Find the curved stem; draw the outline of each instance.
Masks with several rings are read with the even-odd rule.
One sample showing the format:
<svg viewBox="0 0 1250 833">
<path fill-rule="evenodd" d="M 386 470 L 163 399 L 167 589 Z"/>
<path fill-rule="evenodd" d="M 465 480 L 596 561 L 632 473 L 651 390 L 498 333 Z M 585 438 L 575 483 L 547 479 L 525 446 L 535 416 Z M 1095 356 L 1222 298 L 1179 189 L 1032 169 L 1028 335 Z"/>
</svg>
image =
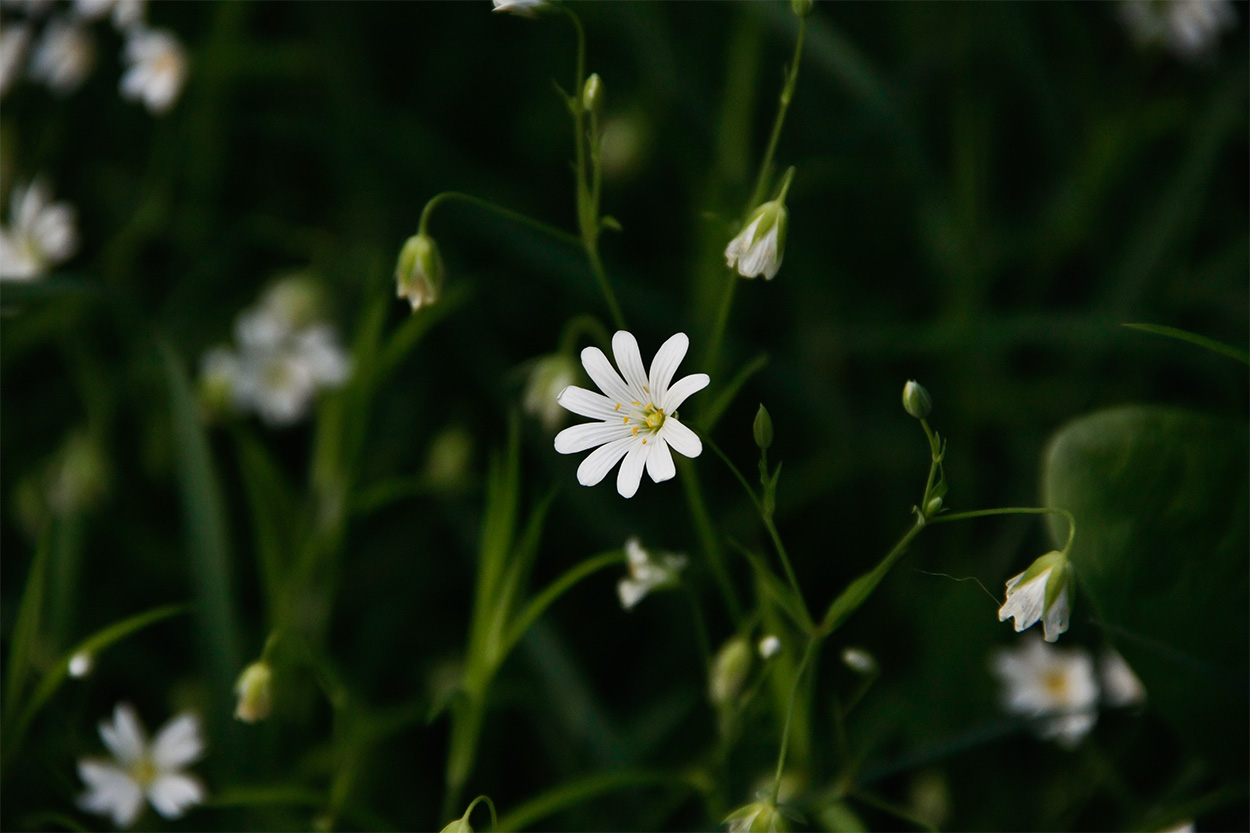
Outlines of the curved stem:
<svg viewBox="0 0 1250 833">
<path fill-rule="evenodd" d="M 501 655 L 506 656 L 513 646 L 545 610 L 565 592 L 584 578 L 603 568 L 625 561 L 622 551 L 617 550 L 598 555 L 580 563 L 569 569 L 529 602 L 526 608 L 514 621 L 508 632 Z"/>
<path fill-rule="evenodd" d="M 483 794 L 475 798 L 468 806 L 463 817 L 466 821 L 478 803 L 485 802 L 489 809 L 492 821 L 492 830 L 498 830 L 498 820 L 496 810 L 492 800 L 487 795 Z"/>
<path fill-rule="evenodd" d="M 510 220 L 516 223 L 541 232 L 571 246 L 579 247 L 583 244 L 579 237 L 487 200 L 461 192 L 447 191 L 438 194 L 429 200 L 424 207 L 419 221 L 418 234 L 426 235 L 430 218 L 435 208 L 443 202 L 453 201 L 464 202 Z"/>
<path fill-rule="evenodd" d="M 770 804 L 775 807 L 777 802 L 786 756 L 788 751 L 790 728 L 801 682 L 805 670 L 821 641 L 823 636 L 813 634 L 809 639 L 802 658 L 795 675 L 783 729 L 775 776 L 770 798 Z"/>
<path fill-rule="evenodd" d="M 929 523 L 936 523 L 947 522 L 998 515 L 1021 514 L 1061 514 L 1067 519 L 1069 526 L 1069 534 L 1062 551 L 1067 552 L 1071 545 L 1074 538 L 1076 529 L 1075 518 L 1071 512 L 1063 508 L 1041 507 L 1008 507 L 1002 508 L 970 511 L 944 515 L 929 519 Z"/>
<path fill-rule="evenodd" d="M 761 202 L 767 188 L 768 176 L 783 127 L 786 115 L 796 87 L 799 66 L 805 38 L 805 20 L 801 18 L 793 57 L 788 70 L 786 81 L 779 99 L 779 107 L 767 147 L 757 177 L 751 199 L 746 207 L 743 219 Z"/>
<path fill-rule="evenodd" d="M 590 335 L 598 341 L 601 347 L 606 350 L 610 348 L 611 338 L 606 329 L 596 316 L 589 314 L 580 314 L 570 319 L 566 324 L 561 335 L 559 351 L 561 355 L 569 355 L 573 353 L 577 340 L 583 335 Z"/>
</svg>

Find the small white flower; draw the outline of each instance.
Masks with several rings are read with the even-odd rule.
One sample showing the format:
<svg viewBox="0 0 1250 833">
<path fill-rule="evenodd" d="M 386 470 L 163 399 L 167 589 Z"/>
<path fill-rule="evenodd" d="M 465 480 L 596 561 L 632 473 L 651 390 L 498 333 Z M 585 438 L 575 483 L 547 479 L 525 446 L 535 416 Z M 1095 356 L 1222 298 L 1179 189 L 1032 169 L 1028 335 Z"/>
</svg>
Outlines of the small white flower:
<svg viewBox="0 0 1250 833">
<path fill-rule="evenodd" d="M 677 584 L 681 570 L 686 566 L 687 560 L 684 555 L 660 552 L 653 557 L 649 551 L 642 547 L 638 537 L 631 537 L 624 544 L 629 570 L 629 576 L 620 580 L 617 587 L 619 598 L 623 609 L 630 610 L 650 592 Z"/>
<path fill-rule="evenodd" d="M 30 25 L 23 23 L 14 23 L 4 26 L 0 31 L 0 98 L 4 95 L 19 78 L 31 37 Z"/>
<path fill-rule="evenodd" d="M 65 19 L 57 18 L 48 23 L 32 55 L 29 70 L 30 77 L 45 84 L 57 95 L 66 95 L 78 89 L 89 74 L 95 62 L 96 51 L 93 37 L 84 27 Z"/>
<path fill-rule="evenodd" d="M 1121 654 L 1109 649 L 1102 654 L 1099 667 L 1104 699 L 1110 706 L 1123 707 L 1136 705 L 1146 701 L 1146 692 L 1143 684 Z"/>
<path fill-rule="evenodd" d="M 13 189 L 11 205 L 10 228 L 0 228 L 0 280 L 31 280 L 42 275 L 52 266 L 70 258 L 76 249 L 75 211 L 69 204 L 62 202 L 52 203 L 50 189 L 44 181 L 37 179 L 27 187 Z"/>
<path fill-rule="evenodd" d="M 78 679 L 84 678 L 90 674 L 94 666 L 94 658 L 89 652 L 81 651 L 72 655 L 68 664 L 68 674 L 72 677 Z"/>
<path fill-rule="evenodd" d="M 113 761 L 83 759 L 78 762 L 79 774 L 89 791 L 79 798 L 79 805 L 84 811 L 111 816 L 116 826 L 126 828 L 133 824 L 141 811 L 145 797 L 163 818 L 178 819 L 189 807 L 204 802 L 206 791 L 201 781 L 182 770 L 202 757 L 204 749 L 198 718 L 191 713 L 183 713 L 170 720 L 150 744 L 135 711 L 127 704 L 118 704 L 112 722 L 104 721 L 98 726 L 101 738 L 113 756 Z"/>
<path fill-rule="evenodd" d="M 779 653 L 782 647 L 780 639 L 777 636 L 769 634 L 762 638 L 757 645 L 758 652 L 761 658 L 765 660 L 769 659 Z"/>
<path fill-rule="evenodd" d="M 689 375 L 669 385 L 689 346 L 686 334 L 677 332 L 659 348 L 647 376 L 636 340 L 628 331 L 618 331 L 613 337 L 613 351 L 624 380 L 598 347 L 587 347 L 580 353 L 584 368 L 605 396 L 576 386 L 569 386 L 556 397 L 560 405 L 571 412 L 601 421 L 568 427 L 555 436 L 555 450 L 565 455 L 595 448 L 578 466 L 577 477 L 581 485 L 594 486 L 623 458 L 617 478 L 617 492 L 628 499 L 637 492 L 644 468 L 655 483 L 674 477 L 676 472 L 669 446 L 688 458 L 697 457 L 703 449 L 699 437 L 677 419 L 676 410 L 692 394 L 708 386 L 709 376 L 702 373 Z"/>
<path fill-rule="evenodd" d="M 120 88 L 124 98 L 143 102 L 150 112 L 157 114 L 165 113 L 175 102 L 186 79 L 188 63 L 184 49 L 173 34 L 165 30 L 134 29 L 128 34 L 123 57 L 129 67 L 122 76 Z"/>
<path fill-rule="evenodd" d="M 1055 551 L 1040 557 L 1024 572 L 1008 580 L 1006 584 L 1006 599 L 999 611 L 999 622 L 1015 617 L 1015 632 L 1021 632 L 1042 619 L 1046 642 L 1054 642 L 1068 629 L 1071 603 L 1071 567 L 1065 554 Z"/>
<path fill-rule="evenodd" d="M 571 356 L 558 353 L 542 357 L 534 361 L 527 378 L 521 406 L 525 412 L 539 419 L 545 431 L 553 431 L 560 426 L 567 414 L 558 401 L 558 396 L 563 390 L 577 381 L 577 368 Z"/>
<path fill-rule="evenodd" d="M 1054 738 L 1064 747 L 1073 748 L 1096 722 L 1099 691 L 1092 659 L 1083 649 L 1055 649 L 1038 639 L 1027 639 L 1020 649 L 1002 649 L 995 654 L 991 666 L 1004 685 L 1003 700 L 1004 708 L 1011 712 L 1039 719 L 1036 730 L 1042 738 Z"/>
<path fill-rule="evenodd" d="M 538 13 L 549 5 L 548 0 L 493 0 L 493 11 L 513 14 L 518 16 L 532 18 L 537 17 Z"/>
<path fill-rule="evenodd" d="M 1193 62 L 1206 58 L 1214 51 L 1223 32 L 1232 29 L 1237 22 L 1232 3 L 1227 0 L 1126 0 L 1120 4 L 1121 18 L 1133 39 L 1141 46 L 1163 45 L 1180 59 Z"/>
<path fill-rule="evenodd" d="M 783 258 L 788 214 L 783 201 L 779 199 L 760 205 L 737 236 L 731 240 L 725 250 L 726 264 L 731 268 L 735 268 L 742 277 L 753 278 L 763 274 L 766 280 L 771 280 L 779 269 Z"/>
</svg>

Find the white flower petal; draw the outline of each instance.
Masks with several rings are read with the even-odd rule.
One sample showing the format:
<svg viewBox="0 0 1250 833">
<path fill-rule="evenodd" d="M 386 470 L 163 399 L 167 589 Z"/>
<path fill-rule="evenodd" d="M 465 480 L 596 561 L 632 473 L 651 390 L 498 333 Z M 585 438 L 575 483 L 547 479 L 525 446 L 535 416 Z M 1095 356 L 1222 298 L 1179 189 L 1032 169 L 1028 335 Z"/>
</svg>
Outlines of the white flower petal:
<svg viewBox="0 0 1250 833">
<path fill-rule="evenodd" d="M 689 396 L 707 387 L 711 379 L 706 373 L 696 373 L 684 377 L 676 382 L 668 389 L 663 406 L 668 414 L 673 414 Z"/>
<path fill-rule="evenodd" d="M 679 453 L 689 458 L 699 457 L 702 451 L 701 441 L 695 433 L 676 419 L 670 416 L 665 421 L 660 430 L 660 437 Z"/>
<path fill-rule="evenodd" d="M 640 444 L 637 438 L 631 435 L 606 443 L 598 448 L 585 458 L 579 466 L 577 472 L 578 482 L 585 486 L 593 486 L 598 484 L 635 443 Z"/>
<path fill-rule="evenodd" d="M 621 409 L 619 402 L 615 402 L 600 394 L 575 386 L 569 386 L 562 389 L 556 398 L 558 403 L 564 408 L 578 415 L 606 421 L 613 421 L 623 424 L 622 417 L 629 415 L 620 413 Z"/>
<path fill-rule="evenodd" d="M 1006 599 L 999 612 L 999 620 L 1004 621 L 1009 618 L 1015 618 L 1015 632 L 1020 632 L 1032 626 L 1041 618 L 1045 600 L 1046 584 L 1051 572 L 1049 568 L 1035 576 L 1024 584 L 1018 584 L 1024 573 L 1014 577 L 1008 581 Z"/>
<path fill-rule="evenodd" d="M 555 450 L 563 454 L 575 453 L 598 447 L 616 440 L 634 438 L 628 427 L 622 424 L 612 424 L 601 422 L 581 424 L 565 428 L 556 435 L 554 442 Z"/>
<path fill-rule="evenodd" d="M 648 592 L 650 588 L 648 584 L 629 578 L 619 580 L 617 587 L 618 596 L 624 610 L 629 610 L 637 604 Z"/>
<path fill-rule="evenodd" d="M 629 403 L 636 397 L 608 360 L 604 353 L 598 347 L 587 347 L 580 353 L 583 366 L 594 383 L 610 398 L 615 400 L 619 403 Z"/>
<path fill-rule="evenodd" d="M 738 235 L 731 240 L 725 251 L 727 266 L 734 267 L 739 258 L 746 252 L 754 238 L 755 231 L 763 215 L 757 215 Z"/>
<path fill-rule="evenodd" d="M 636 399 L 644 404 L 648 401 L 647 376 L 636 339 L 631 333 L 623 330 L 615 332 L 612 340 L 613 352 L 618 366 L 626 381 L 636 391 L 631 399 Z"/>
<path fill-rule="evenodd" d="M 115 708 L 113 722 L 103 721 L 99 726 L 99 733 L 104 743 L 116 759 L 125 766 L 130 766 L 143 758 L 146 747 L 146 737 L 142 726 L 133 708 L 128 704 L 120 703 Z"/>
<path fill-rule="evenodd" d="M 677 474 L 668 444 L 663 438 L 657 437 L 654 441 L 654 448 L 651 448 L 646 460 L 646 469 L 648 474 L 654 482 L 658 483 L 672 478 Z"/>
<path fill-rule="evenodd" d="M 1069 598 L 1069 587 L 1066 583 L 1053 604 L 1044 614 L 1043 625 L 1045 641 L 1053 643 L 1058 640 L 1059 636 L 1068 629 L 1070 609 Z"/>
<path fill-rule="evenodd" d="M 648 553 L 642 546 L 639 538 L 635 536 L 626 541 L 624 547 L 628 564 L 632 573 L 641 567 L 647 564 L 649 560 Z"/>
<path fill-rule="evenodd" d="M 197 779 L 182 773 L 167 773 L 157 778 L 147 789 L 147 798 L 159 814 L 167 819 L 175 819 L 181 817 L 188 808 L 204 801 L 205 789 Z"/>
<path fill-rule="evenodd" d="M 200 733 L 200 724 L 196 715 L 186 712 L 175 717 L 163 727 L 154 740 L 151 751 L 151 760 L 161 770 L 177 769 L 192 763 L 200 758 L 204 750 L 204 743 Z"/>
<path fill-rule="evenodd" d="M 685 333 L 676 333 L 663 343 L 653 360 L 651 366 L 649 380 L 653 401 L 663 407 L 669 386 L 678 367 L 688 351 L 689 340 Z"/>
<path fill-rule="evenodd" d="M 633 444 L 629 449 L 618 471 L 617 484 L 618 493 L 623 497 L 630 498 L 637 492 L 645 465 L 654 445 L 640 441 Z"/>
<path fill-rule="evenodd" d="M 142 807 L 143 793 L 138 784 L 124 771 L 113 766 L 93 761 L 85 760 L 78 763 L 79 774 L 89 791 L 78 798 L 78 806 L 85 811 L 112 817 L 115 825 L 120 828 L 128 828 L 135 822 Z"/>
</svg>

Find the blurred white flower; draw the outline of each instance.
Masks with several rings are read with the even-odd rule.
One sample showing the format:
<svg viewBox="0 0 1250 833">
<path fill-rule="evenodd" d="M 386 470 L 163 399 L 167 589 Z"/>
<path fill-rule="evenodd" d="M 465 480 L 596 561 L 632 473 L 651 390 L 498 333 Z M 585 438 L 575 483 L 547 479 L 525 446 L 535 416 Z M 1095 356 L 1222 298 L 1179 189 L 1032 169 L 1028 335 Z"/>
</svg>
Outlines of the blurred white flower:
<svg viewBox="0 0 1250 833">
<path fill-rule="evenodd" d="M 1120 16 L 1130 35 L 1141 46 L 1161 45 L 1184 61 L 1199 61 L 1213 53 L 1223 32 L 1235 28 L 1236 18 L 1232 3 L 1227 0 L 1126 0 L 1120 4 Z"/>
<path fill-rule="evenodd" d="M 644 468 L 655 483 L 674 477 L 676 472 L 669 446 L 688 458 L 698 457 L 703 448 L 699 437 L 677 419 L 676 410 L 692 394 L 708 386 L 709 376 L 702 373 L 689 375 L 669 385 L 688 348 L 688 336 L 677 332 L 662 345 L 651 364 L 650 375 L 645 372 L 637 342 L 631 333 L 619 330 L 613 337 L 613 351 L 624 380 L 598 347 L 585 347 L 580 356 L 588 375 L 606 396 L 571 385 L 556 397 L 560 405 L 571 412 L 601 421 L 568 427 L 555 436 L 555 450 L 565 455 L 595 448 L 578 467 L 577 476 L 581 485 L 594 486 L 623 458 L 617 478 L 617 492 L 628 499 L 637 492 Z"/>
<path fill-rule="evenodd" d="M 23 23 L 12 23 L 4 26 L 0 31 L 0 98 L 4 95 L 19 78 L 31 37 L 30 25 Z"/>
<path fill-rule="evenodd" d="M 734 811 L 721 822 L 726 825 L 726 833 L 781 833 L 789 829 L 789 825 L 775 805 L 761 801 L 746 805 Z"/>
<path fill-rule="evenodd" d="M 776 274 L 783 260 L 788 214 L 783 198 L 761 204 L 754 212 L 744 228 L 730 241 L 725 250 L 726 264 L 731 268 L 735 268 L 742 277 L 753 278 L 763 274 L 766 280 L 771 280 Z"/>
<path fill-rule="evenodd" d="M 549 5 L 548 0 L 493 0 L 493 11 L 509 13 L 519 16 L 532 18 L 537 16 L 538 12 Z"/>
<path fill-rule="evenodd" d="M 1039 639 L 1027 639 L 1022 647 L 1015 649 L 1001 649 L 993 656 L 991 668 L 1004 685 L 1003 704 L 1007 711 L 1039 719 L 1036 726 L 1039 736 L 1053 739 L 1066 748 L 1073 748 L 1096 722 L 1099 690 L 1091 657 L 1082 649 L 1055 649 Z"/>
<path fill-rule="evenodd" d="M 92 21 L 100 19 L 111 13 L 113 25 L 121 32 L 143 24 L 146 11 L 147 0 L 74 0 L 74 13 L 82 19 Z"/>
<path fill-rule="evenodd" d="M 120 87 L 123 97 L 129 100 L 142 101 L 149 111 L 159 115 L 166 112 L 175 102 L 186 79 L 188 63 L 184 49 L 173 34 L 165 30 L 134 29 L 128 34 L 123 57 L 129 66 L 122 77 Z"/>
<path fill-rule="evenodd" d="M 1146 701 L 1146 692 L 1143 684 L 1121 654 L 1108 648 L 1100 658 L 1099 668 L 1104 700 L 1110 705 L 1120 707 L 1136 705 Z"/>
<path fill-rule="evenodd" d="M 0 280 L 30 280 L 42 275 L 52 266 L 70 258 L 76 249 L 75 211 L 69 204 L 62 202 L 52 203 L 50 188 L 42 179 L 36 179 L 27 187 L 14 189 L 11 200 L 10 226 L 0 228 Z"/>
<path fill-rule="evenodd" d="M 572 358 L 561 353 L 541 357 L 534 361 L 527 378 L 521 406 L 525 412 L 539 419 L 545 431 L 554 431 L 564 420 L 566 413 L 558 401 L 558 396 L 563 390 L 577 381 L 577 368 Z"/>
<path fill-rule="evenodd" d="M 762 638 L 757 645 L 757 649 L 762 659 L 767 660 L 779 653 L 782 647 L 780 639 L 777 636 L 769 634 Z"/>
<path fill-rule="evenodd" d="M 89 74 L 94 65 L 96 51 L 93 37 L 84 27 L 68 19 L 56 18 L 47 24 L 31 56 L 29 74 L 32 79 L 43 83 L 56 94 L 63 96 L 76 91 Z"/>
<path fill-rule="evenodd" d="M 84 678 L 90 674 L 94 666 L 94 658 L 89 652 L 81 651 L 72 655 L 68 664 L 68 673 L 71 677 L 79 679 Z"/>
<path fill-rule="evenodd" d="M 1026 571 L 1009 579 L 1006 584 L 1006 599 L 999 611 L 999 621 L 1015 617 L 1015 632 L 1020 632 L 1042 620 L 1046 642 L 1054 642 L 1068 629 L 1071 604 L 1071 568 L 1065 553 L 1054 551 L 1038 558 Z"/>
<path fill-rule="evenodd" d="M 150 744 L 135 711 L 127 704 L 117 704 L 112 722 L 104 721 L 99 726 L 100 737 L 113 756 L 113 761 L 86 759 L 78 761 L 78 772 L 89 790 L 79 798 L 79 806 L 85 811 L 110 816 L 118 827 L 126 828 L 133 824 L 141 811 L 145 797 L 164 819 L 177 819 L 191 806 L 204 802 L 206 791 L 199 779 L 182 771 L 202 756 L 204 749 L 198 718 L 190 713 L 180 714 L 167 723 Z"/>
<path fill-rule="evenodd" d="M 637 537 L 632 537 L 625 542 L 624 548 L 627 558 L 629 576 L 620 580 L 617 587 L 619 598 L 623 609 L 630 610 L 651 591 L 672 586 L 678 583 L 681 571 L 688 562 L 684 555 L 661 552 L 656 553 L 654 557 L 648 550 L 643 547 Z"/>
</svg>

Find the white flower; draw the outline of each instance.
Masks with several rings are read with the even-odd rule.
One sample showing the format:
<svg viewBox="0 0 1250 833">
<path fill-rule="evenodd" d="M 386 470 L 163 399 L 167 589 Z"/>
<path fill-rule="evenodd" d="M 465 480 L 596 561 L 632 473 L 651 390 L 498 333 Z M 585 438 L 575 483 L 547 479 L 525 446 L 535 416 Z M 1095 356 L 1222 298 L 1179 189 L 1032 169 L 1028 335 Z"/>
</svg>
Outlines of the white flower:
<svg viewBox="0 0 1250 833">
<path fill-rule="evenodd" d="M 74 0 L 74 13 L 82 19 L 90 21 L 98 20 L 111 12 L 113 24 L 118 31 L 125 31 L 144 22 L 147 0 Z"/>
<path fill-rule="evenodd" d="M 149 111 L 158 114 L 164 113 L 174 104 L 185 81 L 188 65 L 184 49 L 173 34 L 164 30 L 135 29 L 128 34 L 123 58 L 130 66 L 122 76 L 120 88 L 124 98 L 143 102 Z"/>
<path fill-rule="evenodd" d="M 753 278 L 763 274 L 766 280 L 771 280 L 778 271 L 783 259 L 788 214 L 783 201 L 779 199 L 760 205 L 737 236 L 731 240 L 725 250 L 726 264 L 731 268 L 736 268 L 740 275 L 747 278 Z"/>
<path fill-rule="evenodd" d="M 493 11 L 510 13 L 518 16 L 532 18 L 536 17 L 538 12 L 549 5 L 548 0 L 493 0 Z"/>
<path fill-rule="evenodd" d="M 1014 617 L 1016 632 L 1021 632 L 1042 619 L 1046 642 L 1054 642 L 1068 629 L 1071 603 L 1071 567 L 1065 554 L 1055 551 L 1040 557 L 1024 572 L 1008 580 L 1006 584 L 1006 599 L 999 611 L 999 622 Z"/>
<path fill-rule="evenodd" d="M 1004 685 L 1003 702 L 1005 710 L 1039 719 L 1036 730 L 1042 738 L 1055 738 L 1063 747 L 1072 748 L 1092 728 L 1097 719 L 1096 705 L 1099 694 L 1092 658 L 1083 650 L 1054 648 L 1037 639 L 1029 639 L 1017 650 L 1004 649 L 997 652 L 992 661 L 992 669 Z"/>
<path fill-rule="evenodd" d="M 559 393 L 577 381 L 577 368 L 571 357 L 560 353 L 542 357 L 534 361 L 527 378 L 521 406 L 525 412 L 539 419 L 545 431 L 554 431 L 563 421 L 567 414 L 558 402 Z"/>
<path fill-rule="evenodd" d="M 66 95 L 76 90 L 88 76 L 95 62 L 95 45 L 91 34 L 83 27 L 73 22 L 58 18 L 48 23 L 31 57 L 29 72 L 32 79 L 42 82 L 58 95 Z"/>
<path fill-rule="evenodd" d="M 31 37 L 30 25 L 23 23 L 14 23 L 4 26 L 0 31 L 0 96 L 4 95 L 18 79 L 24 61 Z"/>
<path fill-rule="evenodd" d="M 757 645 L 758 652 L 761 658 L 765 660 L 769 659 L 779 653 L 782 647 L 780 639 L 777 636 L 769 634 L 762 638 Z"/>
<path fill-rule="evenodd" d="M 1213 52 L 1222 33 L 1235 27 L 1236 19 L 1232 4 L 1226 0 L 1126 0 L 1120 4 L 1121 18 L 1134 40 L 1142 47 L 1161 44 L 1182 60 L 1197 61 L 1205 58 Z"/>
<path fill-rule="evenodd" d="M 1109 705 L 1120 707 L 1136 705 L 1146 701 L 1146 692 L 1143 684 L 1119 652 L 1109 649 L 1102 654 L 1099 667 L 1104 699 Z"/>
<path fill-rule="evenodd" d="M 178 819 L 189 807 L 204 802 L 206 790 L 198 778 L 181 771 L 201 757 L 204 750 L 198 718 L 190 713 L 180 714 L 167 723 L 150 744 L 135 711 L 127 704 L 118 704 L 115 709 L 112 723 L 104 720 L 99 727 L 101 738 L 113 756 L 113 761 L 86 759 L 78 761 L 79 774 L 89 791 L 79 798 L 79 806 L 86 811 L 110 816 L 118 827 L 130 827 L 137 819 L 145 797 L 163 818 Z"/>
<path fill-rule="evenodd" d="M 617 587 L 619 598 L 623 609 L 629 610 L 651 591 L 675 585 L 679 580 L 680 571 L 686 566 L 687 560 L 683 555 L 659 552 L 654 558 L 649 551 L 642 547 L 638 537 L 631 537 L 624 544 L 629 570 L 629 576 L 620 580 Z"/>
<path fill-rule="evenodd" d="M 688 337 L 680 332 L 669 338 L 658 351 L 647 375 L 634 335 L 620 330 L 613 337 L 613 351 L 624 380 L 598 347 L 586 347 L 581 354 L 583 367 L 606 396 L 570 385 L 556 397 L 560 405 L 571 412 L 601 421 L 568 427 L 555 436 L 555 450 L 565 455 L 595 448 L 578 466 L 577 477 L 581 485 L 594 486 L 623 458 L 617 478 L 617 491 L 628 499 L 636 493 L 644 468 L 655 483 L 674 477 L 676 472 L 669 447 L 689 458 L 697 457 L 703 449 L 699 437 L 677 419 L 677 408 L 692 394 L 708 386 L 709 376 L 702 373 L 689 375 L 669 385 L 688 349 Z"/>
<path fill-rule="evenodd" d="M 0 228 L 0 280 L 30 280 L 43 274 L 52 266 L 69 258 L 77 247 L 74 209 L 65 202 L 52 203 L 50 190 L 44 181 L 37 179 L 25 188 L 15 188 L 12 194 L 10 228 Z"/>
</svg>

